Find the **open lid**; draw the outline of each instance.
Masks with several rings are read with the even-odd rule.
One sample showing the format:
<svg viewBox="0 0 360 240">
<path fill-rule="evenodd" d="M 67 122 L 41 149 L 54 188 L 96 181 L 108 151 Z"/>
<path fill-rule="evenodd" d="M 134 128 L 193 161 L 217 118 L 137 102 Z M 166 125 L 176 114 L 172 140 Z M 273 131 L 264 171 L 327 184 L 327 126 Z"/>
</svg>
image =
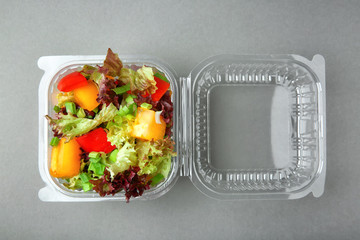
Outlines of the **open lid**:
<svg viewBox="0 0 360 240">
<path fill-rule="evenodd" d="M 190 177 L 195 186 L 206 195 L 217 199 L 266 198 L 286 199 L 303 197 L 311 192 L 318 198 L 323 192 L 324 188 L 326 163 L 325 126 L 325 62 L 323 56 L 317 55 L 310 61 L 300 56 L 294 55 L 243 56 L 237 55 L 221 55 L 207 59 L 195 67 L 187 78 L 181 78 L 179 86 L 181 98 L 179 125 L 179 158 L 181 162 L 181 175 Z"/>
</svg>

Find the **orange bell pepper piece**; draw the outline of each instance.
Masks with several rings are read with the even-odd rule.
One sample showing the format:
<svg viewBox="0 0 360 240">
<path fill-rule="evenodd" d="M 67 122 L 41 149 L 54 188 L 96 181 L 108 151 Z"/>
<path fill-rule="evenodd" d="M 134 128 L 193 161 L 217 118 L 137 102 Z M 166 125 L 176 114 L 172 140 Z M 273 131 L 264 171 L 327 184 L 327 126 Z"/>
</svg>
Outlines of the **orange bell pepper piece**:
<svg viewBox="0 0 360 240">
<path fill-rule="evenodd" d="M 58 178 L 70 178 L 75 176 L 79 174 L 80 170 L 81 151 L 80 146 L 74 138 L 67 143 L 63 137 L 58 144 L 58 145 L 52 148 L 50 172 L 51 176 Z"/>
<path fill-rule="evenodd" d="M 98 88 L 94 82 L 90 81 L 87 85 L 73 90 L 75 101 L 80 107 L 89 111 L 91 111 L 95 109 L 99 104 L 96 99 L 97 99 L 99 92 Z"/>
<path fill-rule="evenodd" d="M 131 135 L 136 138 L 142 139 L 145 140 L 152 140 L 152 139 L 156 140 L 164 138 L 166 128 L 166 124 L 163 119 L 161 115 L 160 118 L 160 123 L 157 123 L 155 117 L 155 111 L 139 107 L 137 113 L 134 124 L 132 127 Z"/>
</svg>

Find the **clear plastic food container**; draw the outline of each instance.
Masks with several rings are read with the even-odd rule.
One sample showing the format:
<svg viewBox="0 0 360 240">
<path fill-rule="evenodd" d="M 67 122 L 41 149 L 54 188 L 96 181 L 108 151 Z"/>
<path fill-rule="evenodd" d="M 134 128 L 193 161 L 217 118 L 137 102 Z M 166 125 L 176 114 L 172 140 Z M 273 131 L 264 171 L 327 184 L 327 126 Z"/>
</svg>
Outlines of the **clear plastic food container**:
<svg viewBox="0 0 360 240">
<path fill-rule="evenodd" d="M 125 65 L 144 65 L 156 67 L 165 74 L 171 84 L 174 112 L 173 139 L 176 143 L 177 157 L 173 157 L 170 173 L 165 181 L 145 192 L 142 196 L 134 199 L 154 199 L 160 197 L 174 186 L 179 176 L 189 177 L 195 186 L 202 192 L 211 198 L 232 200 L 241 199 L 294 199 L 303 197 L 312 192 L 315 197 L 321 196 L 324 190 L 326 166 L 325 62 L 323 56 L 315 55 L 311 61 L 298 55 L 220 55 L 209 58 L 197 65 L 188 76 L 178 78 L 172 68 L 165 63 L 153 57 L 139 55 L 119 56 Z M 101 197 L 95 192 L 86 192 L 70 190 L 63 186 L 59 180 L 49 175 L 50 153 L 49 142 L 52 136 L 51 128 L 44 116 L 52 113 L 58 91 L 56 87 L 58 82 L 62 77 L 86 64 L 91 65 L 101 64 L 106 56 L 47 56 L 39 58 L 38 67 L 45 71 L 39 87 L 39 172 L 46 186 L 39 191 L 39 198 L 44 201 L 85 201 L 126 200 L 121 192 L 112 196 Z"/>
</svg>

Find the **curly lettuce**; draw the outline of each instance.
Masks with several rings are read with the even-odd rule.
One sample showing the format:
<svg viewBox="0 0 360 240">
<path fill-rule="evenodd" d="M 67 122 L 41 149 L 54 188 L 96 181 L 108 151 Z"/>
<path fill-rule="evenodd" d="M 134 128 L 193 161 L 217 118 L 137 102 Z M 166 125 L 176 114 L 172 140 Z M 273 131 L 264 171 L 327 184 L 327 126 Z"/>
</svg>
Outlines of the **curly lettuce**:
<svg viewBox="0 0 360 240">
<path fill-rule="evenodd" d="M 135 148 L 135 144 L 131 144 L 130 142 L 126 142 L 119 150 L 116 157 L 116 162 L 112 163 L 108 161 L 107 164 L 106 164 L 111 176 L 111 178 L 113 178 L 119 173 L 129 169 L 131 165 L 133 167 L 134 167 L 138 164 L 136 151 Z"/>
<path fill-rule="evenodd" d="M 120 72 L 120 76 L 119 79 L 125 84 L 131 83 L 130 84 L 130 90 L 135 94 L 146 90 L 147 91 L 151 94 L 155 93 L 157 89 L 156 84 L 156 82 L 153 75 L 153 71 L 151 67 L 146 67 L 144 66 L 142 67 L 136 71 L 126 68 L 122 68 Z"/>
<path fill-rule="evenodd" d="M 166 178 L 170 170 L 171 164 L 171 157 L 177 155 L 173 151 L 173 142 L 170 138 L 166 138 L 154 141 L 138 141 L 136 145 L 136 150 L 138 154 L 138 161 L 139 161 L 138 165 L 140 168 L 139 174 L 146 174 L 154 176 L 160 172 Z"/>
<path fill-rule="evenodd" d="M 114 77 L 120 75 L 120 72 L 123 66 L 123 65 L 117 54 L 113 53 L 113 51 L 109 48 L 105 59 L 103 67 L 108 70 L 107 74 Z"/>
<path fill-rule="evenodd" d="M 103 105 L 101 111 L 96 115 L 94 119 L 80 118 L 75 117 L 69 114 L 67 115 L 59 114 L 59 119 L 54 119 L 47 115 L 46 116 L 52 126 L 54 132 L 65 137 L 68 141 L 77 136 L 83 135 L 88 132 L 105 122 L 111 121 L 115 117 L 117 113 L 117 108 L 112 104 L 108 105 L 110 106 Z"/>
<path fill-rule="evenodd" d="M 118 116 L 116 116 L 111 123 L 107 128 L 109 130 L 107 134 L 107 138 L 110 143 L 111 141 L 111 144 L 116 146 L 117 148 L 121 148 L 125 143 L 131 141 L 135 141 L 133 140 L 130 134 L 131 130 L 131 126 L 130 125 L 129 120 L 124 117 Z"/>
<path fill-rule="evenodd" d="M 56 104 L 60 107 L 64 106 L 66 102 L 75 102 L 75 99 L 74 94 L 71 90 L 70 92 L 59 92 L 61 93 L 57 94 L 58 104 Z"/>
</svg>

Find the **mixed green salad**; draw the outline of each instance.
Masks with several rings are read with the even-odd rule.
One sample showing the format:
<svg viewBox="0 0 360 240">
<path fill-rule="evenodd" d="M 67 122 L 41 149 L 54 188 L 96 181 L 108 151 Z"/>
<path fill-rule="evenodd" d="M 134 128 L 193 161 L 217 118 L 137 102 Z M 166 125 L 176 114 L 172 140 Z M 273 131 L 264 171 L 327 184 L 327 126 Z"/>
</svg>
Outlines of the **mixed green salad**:
<svg viewBox="0 0 360 240">
<path fill-rule="evenodd" d="M 58 101 L 54 108 L 54 117 L 46 116 L 52 128 L 54 135 L 50 143 L 52 149 L 50 171 L 51 176 L 61 179 L 65 187 L 73 190 L 96 191 L 102 196 L 124 192 L 127 202 L 132 197 L 141 196 L 144 192 L 167 178 L 171 167 L 171 158 L 176 155 L 174 151 L 174 143 L 171 138 L 173 121 L 173 105 L 171 97 L 170 83 L 164 74 L 154 67 L 144 66 L 124 66 L 118 56 L 109 48 L 104 64 L 95 66 L 85 65 L 80 69 L 67 75 L 60 80 L 57 87 L 60 92 L 57 96 Z"/>
</svg>

